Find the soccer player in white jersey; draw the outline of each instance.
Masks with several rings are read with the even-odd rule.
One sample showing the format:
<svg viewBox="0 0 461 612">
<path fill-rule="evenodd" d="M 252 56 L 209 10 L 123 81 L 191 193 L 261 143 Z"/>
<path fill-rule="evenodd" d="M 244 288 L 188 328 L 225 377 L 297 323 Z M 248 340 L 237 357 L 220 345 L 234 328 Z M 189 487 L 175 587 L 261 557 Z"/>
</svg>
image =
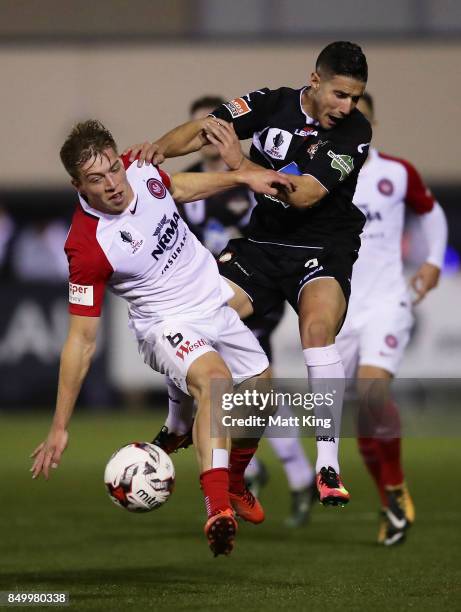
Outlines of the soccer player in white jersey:
<svg viewBox="0 0 461 612">
<path fill-rule="evenodd" d="M 428 257 L 410 281 L 418 302 L 437 285 L 443 262 L 447 239 L 447 227 L 444 213 L 414 167 L 405 160 L 385 155 L 371 147 L 367 159 L 360 173 L 354 198 L 354 202 L 368 218 L 361 237 L 362 243 L 358 259 L 353 269 L 351 295 L 346 321 L 336 340 L 336 345 L 343 360 L 347 378 L 357 378 L 357 388 L 361 406 L 359 421 L 358 443 L 363 459 L 379 490 L 382 508 L 382 516 L 377 542 L 390 546 L 404 540 L 406 530 L 415 518 L 414 507 L 405 482 L 401 458 L 401 444 L 398 408 L 392 400 L 389 388 L 402 360 L 413 322 L 411 297 L 402 269 L 401 244 L 406 207 L 417 214 L 428 245 Z M 365 93 L 358 105 L 362 113 L 372 122 L 374 118 L 373 99 Z"/>
<path fill-rule="evenodd" d="M 115 142 L 109 131 L 97 121 L 92 120 L 76 125 L 61 149 L 61 159 L 78 193 L 79 202 L 65 246 L 69 264 L 69 332 L 62 350 L 55 415 L 47 439 L 35 449 L 32 470 L 34 479 L 41 473 L 48 479 L 50 467 L 57 467 L 68 442 L 67 427 L 94 352 L 105 287 L 128 302 L 130 325 L 136 336 L 140 352 L 147 364 L 170 377 L 181 391 L 194 397 L 197 404 L 194 437 L 208 518 L 204 528 L 213 554 L 227 554 L 232 550 L 236 527 L 234 511 L 255 524 L 264 520 L 264 512 L 258 501 L 245 488 L 243 474 L 246 465 L 236 465 L 229 475 L 229 456 L 226 437 L 211 437 L 211 382 L 215 379 L 240 382 L 258 375 L 265 377 L 269 361 L 255 338 L 226 303 L 233 293 L 229 286 L 219 275 L 215 260 L 190 232 L 178 213 L 174 201 L 185 202 L 202 198 L 239 184 L 267 193 L 277 193 L 272 184 L 283 184 L 290 188 L 290 181 L 274 172 L 181 173 L 170 177 L 153 165 L 140 167 L 118 155 Z M 245 456 L 256 452 L 257 440 L 232 441 L 237 453 L 243 448 Z"/>
</svg>

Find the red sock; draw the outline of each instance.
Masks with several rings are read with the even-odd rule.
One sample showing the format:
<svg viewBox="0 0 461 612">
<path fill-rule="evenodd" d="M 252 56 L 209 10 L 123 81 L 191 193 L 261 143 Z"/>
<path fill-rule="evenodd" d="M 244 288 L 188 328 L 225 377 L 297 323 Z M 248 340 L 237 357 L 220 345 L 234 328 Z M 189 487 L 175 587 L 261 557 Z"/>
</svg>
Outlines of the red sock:
<svg viewBox="0 0 461 612">
<path fill-rule="evenodd" d="M 401 438 L 394 438 L 392 439 L 378 439 L 381 468 L 382 479 L 384 486 L 396 486 L 402 484 L 404 480 L 404 476 L 401 461 Z"/>
<path fill-rule="evenodd" d="M 401 432 L 400 417 L 398 407 L 393 401 L 389 401 L 386 405 L 383 414 L 382 422 L 380 428 L 380 435 L 377 439 L 381 468 L 381 476 L 384 486 L 395 486 L 399 485 L 403 482 L 404 478 L 401 462 L 401 442 L 400 438 Z"/>
<path fill-rule="evenodd" d="M 244 473 L 248 465 L 256 451 L 257 447 L 252 448 L 232 448 L 231 450 L 229 462 L 229 490 L 231 493 L 242 494 L 245 489 Z"/>
<path fill-rule="evenodd" d="M 212 516 L 218 512 L 230 508 L 229 491 L 229 470 L 225 468 L 215 468 L 203 472 L 200 476 L 200 483 L 205 499 L 205 504 L 208 518 Z"/>
<path fill-rule="evenodd" d="M 387 506 L 387 499 L 382 478 L 382 468 L 378 443 L 379 441 L 373 438 L 365 437 L 358 437 L 358 446 L 364 462 L 378 489 L 381 502 L 383 507 Z"/>
</svg>

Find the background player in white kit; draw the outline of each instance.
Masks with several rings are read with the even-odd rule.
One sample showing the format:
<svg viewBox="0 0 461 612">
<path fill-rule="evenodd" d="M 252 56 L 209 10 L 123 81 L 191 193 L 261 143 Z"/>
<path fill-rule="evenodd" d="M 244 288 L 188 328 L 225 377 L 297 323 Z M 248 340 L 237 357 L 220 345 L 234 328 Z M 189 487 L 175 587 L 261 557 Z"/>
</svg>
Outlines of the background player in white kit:
<svg viewBox="0 0 461 612">
<path fill-rule="evenodd" d="M 353 201 L 368 218 L 361 237 L 362 243 L 358 259 L 353 268 L 351 295 L 346 321 L 335 342 L 344 363 L 347 379 L 357 378 L 357 389 L 361 403 L 358 445 L 363 458 L 379 490 L 382 508 L 382 518 L 378 535 L 379 544 L 392 545 L 404 539 L 406 529 L 414 520 L 414 507 L 405 483 L 401 460 L 399 412 L 390 395 L 390 381 L 397 372 L 407 346 L 413 321 L 411 297 L 403 273 L 401 246 L 406 207 L 418 215 L 428 248 L 428 257 L 410 281 L 419 302 L 438 282 L 447 242 L 447 225 L 443 211 L 413 166 L 404 160 L 388 156 L 370 147 L 368 157 L 360 173 Z M 372 124 L 374 119 L 373 99 L 366 92 L 357 106 Z"/>
<path fill-rule="evenodd" d="M 69 331 L 62 352 L 55 414 L 48 438 L 34 450 L 33 478 L 42 473 L 48 479 L 50 466 L 57 467 L 68 440 L 67 429 L 81 385 L 87 373 L 94 352 L 105 287 L 128 301 L 130 326 L 137 337 L 140 353 L 152 368 L 168 375 L 182 391 L 194 397 L 198 406 L 194 435 L 208 517 L 205 530 L 211 549 L 215 554 L 228 554 L 232 549 L 236 526 L 234 510 L 252 523 L 264 520 L 263 509 L 245 488 L 242 473 L 229 478 L 227 441 L 225 437 L 211 438 L 211 413 L 210 384 L 213 379 L 243 381 L 266 372 L 268 364 L 267 358 L 251 332 L 242 324 L 234 310 L 225 304 L 233 292 L 219 275 L 215 259 L 196 239 L 179 216 L 174 201 L 191 201 L 239 184 L 245 184 L 258 191 L 277 193 L 271 183 L 290 185 L 289 181 L 274 172 L 230 172 L 215 174 L 177 174 L 172 178 L 154 166 L 138 166 L 119 156 L 113 136 L 97 120 L 76 125 L 61 149 L 61 159 L 78 193 L 79 201 L 65 246 L 69 264 Z"/>
</svg>

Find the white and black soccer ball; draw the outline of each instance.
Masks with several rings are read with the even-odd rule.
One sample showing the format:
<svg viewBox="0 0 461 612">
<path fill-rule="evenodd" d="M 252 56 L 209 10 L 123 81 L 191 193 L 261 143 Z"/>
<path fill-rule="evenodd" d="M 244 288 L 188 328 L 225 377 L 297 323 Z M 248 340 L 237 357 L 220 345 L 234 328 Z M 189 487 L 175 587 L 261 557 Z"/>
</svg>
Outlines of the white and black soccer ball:
<svg viewBox="0 0 461 612">
<path fill-rule="evenodd" d="M 104 481 L 110 497 L 115 504 L 131 512 L 148 512 L 162 506 L 170 497 L 174 489 L 175 475 L 174 465 L 170 457 L 160 447 L 144 442 L 134 442 L 121 448 L 113 454 L 106 466 L 104 476 Z"/>
</svg>

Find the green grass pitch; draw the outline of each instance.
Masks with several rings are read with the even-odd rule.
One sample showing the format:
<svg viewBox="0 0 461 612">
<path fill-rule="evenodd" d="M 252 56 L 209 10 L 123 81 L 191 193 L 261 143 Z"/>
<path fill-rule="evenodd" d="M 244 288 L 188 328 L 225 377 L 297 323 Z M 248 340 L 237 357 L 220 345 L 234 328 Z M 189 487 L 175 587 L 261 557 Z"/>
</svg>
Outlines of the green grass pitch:
<svg viewBox="0 0 461 612">
<path fill-rule="evenodd" d="M 260 452 L 271 470 L 271 479 L 262 496 L 268 519 L 260 527 L 241 523 L 233 555 L 213 559 L 203 534 L 204 511 L 193 448 L 173 456 L 177 474 L 175 495 L 162 509 L 145 515 L 132 515 L 112 505 L 101 481 L 105 463 L 115 448 L 134 440 L 151 439 L 161 423 L 158 411 L 151 416 L 144 414 L 76 415 L 71 428 L 70 444 L 59 469 L 53 472 L 50 482 L 31 480 L 29 453 L 46 436 L 50 416 L 26 414 L 20 417 L 0 416 L 0 445 L 2 477 L 0 590 L 37 591 L 69 591 L 70 609 L 79 610 L 266 610 L 424 610 L 461 609 L 461 489 L 459 483 L 460 440 L 456 439 L 412 439 L 405 443 L 406 474 L 416 505 L 417 518 L 405 545 L 387 550 L 376 545 L 378 499 L 360 460 L 353 440 L 342 441 L 342 472 L 353 499 L 345 509 L 315 507 L 311 522 L 306 528 L 290 532 L 281 525 L 288 509 L 287 485 L 281 467 L 265 442 Z M 305 443 L 312 451 L 312 440 Z"/>
</svg>

